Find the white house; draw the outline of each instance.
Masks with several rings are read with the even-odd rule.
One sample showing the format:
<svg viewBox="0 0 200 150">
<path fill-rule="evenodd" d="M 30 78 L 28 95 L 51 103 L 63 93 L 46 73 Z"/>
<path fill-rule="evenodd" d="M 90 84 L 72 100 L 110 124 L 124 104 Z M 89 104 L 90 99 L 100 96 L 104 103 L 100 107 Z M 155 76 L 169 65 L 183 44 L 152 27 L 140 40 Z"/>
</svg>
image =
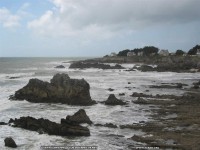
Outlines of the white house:
<svg viewBox="0 0 200 150">
<path fill-rule="evenodd" d="M 114 52 L 113 52 L 109 55 L 112 57 L 114 57 L 118 55 Z"/>
<path fill-rule="evenodd" d="M 200 49 L 197 49 L 196 55 L 200 56 Z"/>
<path fill-rule="evenodd" d="M 129 57 L 137 55 L 134 53 L 136 52 L 128 52 L 127 55 Z"/>
<path fill-rule="evenodd" d="M 139 56 L 143 56 L 143 52 L 138 52 L 137 55 Z"/>
<path fill-rule="evenodd" d="M 167 50 L 160 50 L 159 55 L 164 56 L 169 56 L 169 51 Z"/>
</svg>

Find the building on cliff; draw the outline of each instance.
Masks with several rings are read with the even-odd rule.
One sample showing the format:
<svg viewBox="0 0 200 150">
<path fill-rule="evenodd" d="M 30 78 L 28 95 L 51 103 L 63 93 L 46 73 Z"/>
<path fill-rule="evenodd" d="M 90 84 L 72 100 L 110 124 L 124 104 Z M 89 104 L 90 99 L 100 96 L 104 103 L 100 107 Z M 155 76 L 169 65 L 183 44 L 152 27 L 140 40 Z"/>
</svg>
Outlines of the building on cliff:
<svg viewBox="0 0 200 150">
<path fill-rule="evenodd" d="M 128 52 L 127 55 L 127 57 L 135 56 L 137 54 L 134 52 Z"/>
<path fill-rule="evenodd" d="M 162 56 L 169 56 L 169 51 L 167 50 L 160 50 L 159 55 Z"/>
</svg>

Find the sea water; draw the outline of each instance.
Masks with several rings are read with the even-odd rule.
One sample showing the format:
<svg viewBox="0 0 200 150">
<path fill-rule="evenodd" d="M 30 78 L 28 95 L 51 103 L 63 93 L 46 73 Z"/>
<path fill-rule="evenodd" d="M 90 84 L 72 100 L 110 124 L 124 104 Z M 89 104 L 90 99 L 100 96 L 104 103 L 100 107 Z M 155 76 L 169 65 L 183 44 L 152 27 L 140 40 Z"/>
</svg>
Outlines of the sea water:
<svg viewBox="0 0 200 150">
<path fill-rule="evenodd" d="M 140 131 L 128 129 L 120 129 L 119 125 L 138 123 L 141 121 L 146 121 L 150 120 L 150 112 L 148 106 L 137 105 L 131 102 L 136 99 L 130 96 L 134 92 L 147 92 L 148 89 L 150 94 L 171 94 L 180 95 L 184 93 L 184 90 L 164 89 L 149 89 L 149 85 L 155 85 L 163 83 L 185 83 L 190 85 L 192 80 L 198 80 L 200 77 L 199 73 L 179 73 L 165 72 L 161 73 L 155 72 L 125 71 L 128 69 L 133 67 L 135 64 L 122 64 L 126 69 L 106 70 L 92 68 L 88 69 L 69 69 L 70 62 L 76 60 L 81 60 L 87 58 L 0 58 L 0 122 L 8 122 L 10 118 L 18 118 L 24 116 L 31 116 L 37 118 L 44 118 L 59 123 L 61 118 L 64 118 L 68 115 L 72 115 L 80 109 L 85 109 L 87 114 L 93 122 L 102 124 L 111 123 L 115 124 L 119 127 L 115 129 L 105 127 L 87 126 L 90 130 L 91 136 L 87 137 L 67 137 L 55 136 L 44 134 L 41 135 L 34 131 L 30 131 L 5 125 L 0 126 L 0 150 L 9 149 L 4 146 L 4 139 L 7 137 L 12 137 L 16 142 L 18 146 L 17 150 L 38 150 L 42 146 L 97 146 L 99 150 L 116 149 L 127 149 L 136 145 L 143 145 L 128 139 L 131 137 L 138 134 L 144 134 Z M 29 79 L 36 78 L 49 82 L 55 73 L 67 73 L 71 78 L 80 79 L 84 78 L 90 85 L 90 94 L 93 100 L 100 102 L 104 101 L 108 98 L 109 94 L 115 94 L 116 97 L 128 102 L 128 106 L 107 106 L 101 103 L 91 106 L 72 106 L 64 104 L 32 103 L 25 101 L 10 101 L 9 96 L 13 94 L 28 83 Z M 54 68 L 59 65 L 62 65 L 66 67 L 62 69 Z M 119 93 L 125 93 L 125 96 L 119 96 Z M 108 90 L 110 88 L 115 89 L 112 92 Z"/>
</svg>

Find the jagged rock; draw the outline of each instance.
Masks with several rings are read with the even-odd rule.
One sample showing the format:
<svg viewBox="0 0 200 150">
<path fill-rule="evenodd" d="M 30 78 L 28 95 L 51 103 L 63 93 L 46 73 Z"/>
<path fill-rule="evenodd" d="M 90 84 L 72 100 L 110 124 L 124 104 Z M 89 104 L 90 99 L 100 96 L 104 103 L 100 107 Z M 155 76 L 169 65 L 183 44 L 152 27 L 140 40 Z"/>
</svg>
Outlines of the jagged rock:
<svg viewBox="0 0 200 150">
<path fill-rule="evenodd" d="M 17 127 L 33 131 L 36 131 L 40 133 L 47 133 L 50 135 L 70 136 L 89 136 L 90 134 L 90 132 L 88 128 L 83 126 L 66 123 L 62 123 L 60 124 L 50 121 L 47 119 L 39 118 L 41 119 L 37 119 L 27 116 L 29 117 L 21 117 L 18 119 L 10 119 L 9 123 L 13 123 L 14 124 L 13 127 Z"/>
<path fill-rule="evenodd" d="M 49 103 L 64 103 L 72 105 L 91 105 L 96 103 L 91 99 L 89 90 L 90 88 L 89 84 L 83 79 L 70 79 L 70 77 L 66 74 L 57 74 L 52 77 L 50 84 L 49 82 L 45 82 L 38 79 L 30 79 L 28 84 L 26 86 L 19 90 L 15 92 L 14 96 L 11 96 L 10 99 L 15 100 L 26 100 L 30 102 Z"/>
<path fill-rule="evenodd" d="M 107 64 L 98 63 L 94 62 L 95 63 L 83 62 L 75 62 L 71 64 L 69 68 L 79 68 L 80 69 L 91 68 L 106 69 L 125 69 L 125 68 L 118 64 L 114 65 L 116 66 L 111 66 Z"/>
<path fill-rule="evenodd" d="M 81 109 L 72 116 L 67 116 L 66 119 L 61 119 L 61 123 L 64 123 L 77 124 L 83 123 L 92 124 L 92 122 L 88 116 L 87 115 L 84 109 Z"/>
<path fill-rule="evenodd" d="M 5 146 L 13 148 L 17 148 L 17 146 L 15 142 L 11 137 L 8 137 L 4 139 Z"/>
<path fill-rule="evenodd" d="M 126 102 L 124 102 L 121 100 L 116 98 L 114 94 L 110 94 L 108 98 L 105 102 L 106 105 L 126 105 Z"/>
<path fill-rule="evenodd" d="M 62 65 L 61 65 L 59 65 L 54 68 L 61 68 L 59 69 L 64 68 L 66 67 Z"/>
</svg>

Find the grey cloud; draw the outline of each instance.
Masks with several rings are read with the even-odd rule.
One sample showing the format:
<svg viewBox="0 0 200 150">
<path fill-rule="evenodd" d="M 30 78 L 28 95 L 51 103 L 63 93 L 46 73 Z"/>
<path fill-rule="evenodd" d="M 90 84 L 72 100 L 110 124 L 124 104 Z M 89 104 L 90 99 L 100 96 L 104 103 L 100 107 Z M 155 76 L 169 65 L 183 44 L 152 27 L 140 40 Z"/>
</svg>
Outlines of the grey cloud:
<svg viewBox="0 0 200 150">
<path fill-rule="evenodd" d="M 140 26 L 148 26 L 149 24 L 170 23 L 185 23 L 193 21 L 199 21 L 200 15 L 200 9 L 198 8 L 200 5 L 200 1 L 198 0 L 139 0 L 108 0 L 110 1 L 104 0 L 81 0 L 83 1 L 76 0 L 72 1 L 74 2 L 70 1 L 73 7 L 69 7 L 67 2 L 62 2 L 63 7 L 66 7 L 64 13 L 63 11 L 61 15 L 63 20 L 65 20 L 71 23 L 73 27 L 81 28 L 87 26 L 91 24 L 96 24 L 102 26 L 112 26 L 126 27 L 131 28 L 131 26 L 135 27 Z"/>
</svg>

